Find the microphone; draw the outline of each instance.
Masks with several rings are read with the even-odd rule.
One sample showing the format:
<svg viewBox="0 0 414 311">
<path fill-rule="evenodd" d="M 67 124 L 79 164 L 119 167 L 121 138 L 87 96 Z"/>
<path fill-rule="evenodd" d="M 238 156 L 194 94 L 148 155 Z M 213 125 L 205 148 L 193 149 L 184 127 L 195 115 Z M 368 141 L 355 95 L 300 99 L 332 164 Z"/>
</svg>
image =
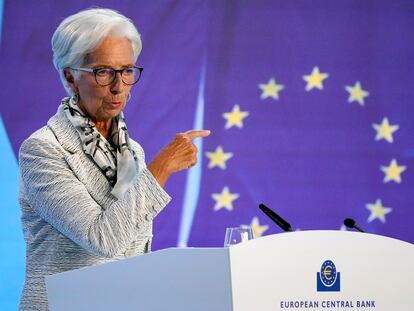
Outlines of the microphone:
<svg viewBox="0 0 414 311">
<path fill-rule="evenodd" d="M 259 208 L 273 221 L 283 230 L 286 232 L 291 232 L 293 231 L 290 224 L 285 220 L 277 214 L 272 210 L 263 204 L 259 204 Z"/>
<path fill-rule="evenodd" d="M 360 228 L 360 227 L 356 225 L 356 221 L 355 220 L 350 218 L 346 218 L 344 221 L 344 225 L 348 228 L 352 229 L 353 228 L 360 232 L 364 232 L 365 231 Z"/>
</svg>

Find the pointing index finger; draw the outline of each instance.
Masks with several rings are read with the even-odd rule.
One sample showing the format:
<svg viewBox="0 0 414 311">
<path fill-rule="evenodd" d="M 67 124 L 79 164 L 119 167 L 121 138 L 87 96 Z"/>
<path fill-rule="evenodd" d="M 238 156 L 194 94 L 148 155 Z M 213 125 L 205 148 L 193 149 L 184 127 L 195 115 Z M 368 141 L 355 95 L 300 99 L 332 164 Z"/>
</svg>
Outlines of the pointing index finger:
<svg viewBox="0 0 414 311">
<path fill-rule="evenodd" d="M 185 136 L 191 140 L 195 139 L 196 138 L 202 137 L 206 137 L 210 135 L 210 130 L 191 130 L 184 133 L 183 132 L 184 136 Z"/>
</svg>

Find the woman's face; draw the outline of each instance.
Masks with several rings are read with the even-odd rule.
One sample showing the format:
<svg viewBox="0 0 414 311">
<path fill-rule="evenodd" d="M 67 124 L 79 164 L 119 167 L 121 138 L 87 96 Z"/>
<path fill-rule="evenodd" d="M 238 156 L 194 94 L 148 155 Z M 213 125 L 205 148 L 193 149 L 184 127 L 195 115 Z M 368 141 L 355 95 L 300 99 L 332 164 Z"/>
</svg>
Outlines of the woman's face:
<svg viewBox="0 0 414 311">
<path fill-rule="evenodd" d="M 101 86 L 96 83 L 94 73 L 82 72 L 78 79 L 74 81 L 73 85 L 77 91 L 80 97 L 79 104 L 80 108 L 95 122 L 109 121 L 120 113 L 124 106 L 131 87 L 130 85 L 125 85 L 122 80 L 119 72 L 113 83 L 107 86 Z M 127 67 L 134 66 L 132 47 L 130 42 L 127 38 L 111 37 L 106 37 L 96 50 L 88 54 L 86 58 L 85 63 L 82 67 L 92 68 L 92 69 L 105 67 L 109 67 L 117 70 Z"/>
</svg>

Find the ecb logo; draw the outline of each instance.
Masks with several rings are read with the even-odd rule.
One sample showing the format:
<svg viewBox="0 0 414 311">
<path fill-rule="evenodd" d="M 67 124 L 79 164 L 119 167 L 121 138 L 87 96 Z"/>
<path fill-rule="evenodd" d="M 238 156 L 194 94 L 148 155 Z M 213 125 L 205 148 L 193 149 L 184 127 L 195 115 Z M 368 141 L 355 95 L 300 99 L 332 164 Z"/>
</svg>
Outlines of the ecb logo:
<svg viewBox="0 0 414 311">
<path fill-rule="evenodd" d="M 318 292 L 323 291 L 340 291 L 340 272 L 337 272 L 335 264 L 330 260 L 327 260 L 322 264 L 320 272 L 317 272 L 317 290 Z"/>
</svg>

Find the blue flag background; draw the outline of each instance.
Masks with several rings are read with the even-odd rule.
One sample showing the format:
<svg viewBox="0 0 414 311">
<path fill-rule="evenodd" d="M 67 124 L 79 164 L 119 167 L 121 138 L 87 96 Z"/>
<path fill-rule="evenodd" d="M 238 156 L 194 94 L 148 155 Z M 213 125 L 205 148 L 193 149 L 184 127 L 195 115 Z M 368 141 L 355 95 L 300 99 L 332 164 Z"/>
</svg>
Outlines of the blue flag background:
<svg viewBox="0 0 414 311">
<path fill-rule="evenodd" d="M 143 38 L 143 51 L 137 62 L 145 68 L 142 79 L 132 92 L 133 98 L 124 110 L 130 135 L 144 146 L 148 162 L 175 134 L 195 127 L 211 129 L 211 136 L 196 143 L 199 149 L 199 164 L 187 172 L 178 173 L 170 178 L 166 189 L 174 199 L 157 218 L 154 227 L 154 249 L 176 246 L 222 246 L 226 226 L 252 225 L 256 237 L 281 232 L 257 208 L 262 201 L 286 218 L 296 230 L 324 229 L 340 230 L 344 218 L 352 217 L 368 232 L 413 242 L 414 138 L 414 69 L 414 3 L 410 1 L 112 1 L 93 1 L 94 6 L 116 9 L 133 20 Z M 75 0 L 70 2 L 40 1 L 6 1 L 4 5 L 0 57 L 1 68 L 0 111 L 4 127 L 0 129 L 0 149 L 2 168 L 1 189 L 17 183 L 16 158 L 21 142 L 52 116 L 65 93 L 52 63 L 51 37 L 62 18 L 93 5 L 90 1 Z M 1 270 L 12 265 L 18 279 L 22 278 L 23 239 L 18 225 L 19 215 L 16 190 L 4 193 L 0 205 L 2 224 L 0 231 L 2 254 L 0 261 Z M 0 309 L 15 308 L 21 284 L 11 286 L 1 272 Z"/>
</svg>

